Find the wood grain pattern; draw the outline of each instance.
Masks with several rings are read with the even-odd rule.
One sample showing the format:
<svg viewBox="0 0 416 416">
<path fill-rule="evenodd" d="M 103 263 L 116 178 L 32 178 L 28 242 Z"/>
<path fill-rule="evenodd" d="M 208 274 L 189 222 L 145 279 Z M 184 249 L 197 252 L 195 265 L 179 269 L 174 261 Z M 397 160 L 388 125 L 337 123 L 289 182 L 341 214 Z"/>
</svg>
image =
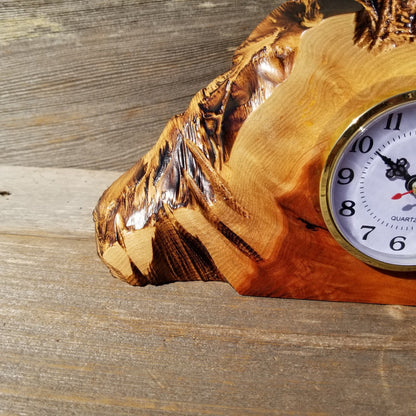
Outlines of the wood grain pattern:
<svg viewBox="0 0 416 416">
<path fill-rule="evenodd" d="M 150 148 L 171 116 L 184 110 L 194 92 L 204 86 L 218 74 L 228 69 L 233 52 L 252 30 L 280 1 L 263 0 L 247 3 L 214 0 L 209 2 L 191 1 L 98 1 L 45 1 L 3 2 L 0 11 L 0 91 L 8 91 L 1 95 L 0 132 L 0 162 L 5 164 L 123 170 L 126 164 L 132 164 Z"/>
<path fill-rule="evenodd" d="M 413 42 L 416 37 L 416 25 L 414 18 L 416 11 L 416 5 L 413 1 L 393 0 L 386 2 L 382 0 L 373 1 L 371 0 L 357 0 L 364 6 L 362 11 L 357 14 L 357 29 L 355 37 L 355 42 L 359 45 L 363 45 L 372 49 L 383 49 L 387 47 L 396 47 L 409 42 Z"/>
<path fill-rule="evenodd" d="M 0 410 L 5 415 L 43 414 L 134 415 L 295 415 L 376 413 L 383 415 L 408 415 L 416 411 L 416 366 L 415 327 L 416 309 L 409 307 L 335 303 L 240 297 L 228 284 L 191 282 L 156 287 L 134 288 L 116 279 L 108 279 L 107 271 L 96 255 L 92 223 L 86 220 L 106 182 L 118 173 L 65 169 L 1 167 L 0 186 L 12 194 L 0 198 L 0 212 L 5 214 L 0 222 Z M 68 235 L 72 220 L 66 226 L 63 218 L 79 218 L 78 228 Z M 26 209 L 30 201 L 35 201 L 33 210 Z M 27 215 L 12 215 L 13 211 Z"/>
<path fill-rule="evenodd" d="M 228 284 L 191 282 L 137 289 L 111 278 L 95 253 L 94 230 L 91 213 L 97 199 L 106 186 L 118 177 L 118 172 L 61 169 L 65 166 L 124 169 L 124 163 L 134 162 L 159 133 L 167 118 L 185 108 L 191 94 L 228 67 L 234 41 L 228 44 L 224 38 L 244 37 L 278 2 L 262 1 L 236 2 L 212 0 L 204 3 L 216 6 L 202 14 L 194 1 L 54 1 L 21 0 L 0 3 L 0 34 L 9 38 L 7 48 L 1 42 L 0 181 L 0 415 L 130 415 L 163 416 L 319 415 L 367 414 L 408 416 L 415 413 L 416 392 L 415 308 L 405 307 L 240 297 Z M 11 30 L 4 17 L 19 19 L 39 13 L 53 17 L 52 21 L 67 22 L 64 31 L 49 33 L 39 20 L 37 31 Z M 138 109 L 128 127 L 120 112 L 111 112 L 111 106 L 130 105 Z M 185 68 L 196 66 L 203 45 L 209 48 L 208 61 L 191 74 Z M 80 112 L 90 116 L 78 121 L 62 117 L 51 119 L 50 115 L 70 114 L 78 105 Z M 149 50 L 138 59 L 126 59 L 136 41 Z M 157 21 L 158 35 L 135 37 L 144 23 L 151 28 Z M 42 90 L 40 78 L 53 80 L 53 88 Z M 64 132 L 80 139 L 55 142 Z M 37 126 L 26 126 L 32 115 L 40 116 Z M 164 80 L 169 83 L 161 94 L 156 86 Z M 176 49 L 167 46 L 176 32 Z M 330 2 L 336 8 L 350 2 Z M 90 147 L 82 140 L 91 136 Z M 38 168 L 49 164 L 57 169 Z M 223 20 L 234 24 L 216 25 Z M 111 147 L 113 159 L 105 152 Z M 117 59 L 117 50 L 126 52 Z M 71 62 L 80 72 L 71 71 Z M 206 43 L 211 30 L 215 35 Z"/>
<path fill-rule="evenodd" d="M 415 13 L 415 2 L 365 3 L 363 11 L 330 17 L 317 1 L 287 2 L 271 13 L 253 32 L 236 52 L 231 70 L 220 76 L 195 95 L 186 112 L 171 119 L 153 149 L 109 188 L 100 199 L 94 212 L 98 252 L 113 275 L 135 285 L 157 284 L 189 280 L 227 280 L 239 293 L 247 295 L 383 303 L 416 304 L 416 281 L 413 274 L 400 276 L 370 267 L 343 250 L 329 233 L 321 215 L 319 201 L 319 181 L 329 150 L 346 127 L 365 110 L 393 95 L 413 89 L 416 85 L 414 28 L 411 23 Z"/>
<path fill-rule="evenodd" d="M 103 194 L 94 212 L 98 253 L 114 275 L 132 284 L 144 285 L 148 283 L 158 284 L 181 280 L 224 280 L 209 252 L 196 234 L 189 233 L 186 226 L 174 215 L 177 210 L 198 211 L 203 218 L 202 229 L 206 229 L 207 223 L 250 260 L 257 262 L 262 260 L 261 256 L 243 239 L 225 224 L 224 219 L 214 210 L 218 202 L 223 201 L 230 211 L 248 220 L 251 214 L 233 197 L 222 172 L 227 167 L 238 132 L 245 121 L 272 93 L 275 88 L 289 77 L 302 33 L 311 26 L 318 24 L 322 17 L 317 4 L 306 6 L 302 3 L 287 3 L 272 12 L 237 50 L 233 59 L 233 67 L 196 94 L 185 113 L 171 118 L 154 148 L 129 171 L 124 174 Z M 215 242 L 224 251 L 223 244 Z"/>
</svg>

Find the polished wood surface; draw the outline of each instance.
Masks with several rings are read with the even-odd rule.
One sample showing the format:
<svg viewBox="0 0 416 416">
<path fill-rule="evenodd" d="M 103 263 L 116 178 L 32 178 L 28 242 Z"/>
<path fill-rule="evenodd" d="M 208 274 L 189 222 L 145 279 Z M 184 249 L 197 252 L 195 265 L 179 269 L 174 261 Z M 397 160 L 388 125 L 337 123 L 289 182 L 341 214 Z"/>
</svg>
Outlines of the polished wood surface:
<svg viewBox="0 0 416 416">
<path fill-rule="evenodd" d="M 288 2 L 277 8 L 264 19 L 235 52 L 232 69 L 216 78 L 193 97 L 186 111 L 170 120 L 153 148 L 146 155 L 109 187 L 100 199 L 94 212 L 98 253 L 113 275 L 133 285 L 160 284 L 176 281 L 203 280 L 221 280 L 229 282 L 240 294 L 301 299 L 416 305 L 416 273 L 399 274 L 370 267 L 340 247 L 322 219 L 320 203 L 320 179 L 328 153 L 340 135 L 360 114 L 389 97 L 415 89 L 416 84 L 415 53 L 413 18 L 416 14 L 416 2 L 373 3 L 364 1 L 364 8 L 355 12 L 353 1 L 349 13 L 332 14 L 322 3 L 305 1 Z"/>
<path fill-rule="evenodd" d="M 370 305 L 241 297 L 226 283 L 187 282 L 155 287 L 134 288 L 112 277 L 96 255 L 92 210 L 102 191 L 148 148 L 171 115 L 183 110 L 196 90 L 227 69 L 234 49 L 277 3 L 268 1 L 237 2 L 219 1 L 201 2 L 139 1 L 111 2 L 35 1 L 5 2 L 0 6 L 0 300 L 0 415 L 225 415 L 337 415 L 347 414 L 407 415 L 414 413 L 416 400 L 416 311 L 413 307 Z M 208 54 L 204 65 L 198 62 L 203 44 Z M 126 120 L 123 108 L 137 108 L 132 118 Z M 138 50 L 148 50 L 147 59 L 133 59 Z M 139 30 L 150 34 L 153 26 L 158 35 L 136 36 Z"/>
</svg>

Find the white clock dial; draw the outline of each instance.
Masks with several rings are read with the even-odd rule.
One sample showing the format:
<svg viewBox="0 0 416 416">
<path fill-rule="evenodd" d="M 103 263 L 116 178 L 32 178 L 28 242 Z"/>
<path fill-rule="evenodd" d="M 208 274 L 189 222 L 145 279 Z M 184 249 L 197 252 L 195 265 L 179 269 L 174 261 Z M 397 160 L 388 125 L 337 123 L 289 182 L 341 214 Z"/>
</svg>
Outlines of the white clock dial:
<svg viewBox="0 0 416 416">
<path fill-rule="evenodd" d="M 396 270 L 416 270 L 416 95 L 414 91 L 392 98 L 374 107 L 354 122 L 341 137 L 329 156 L 322 182 L 323 213 L 330 230 L 342 245 L 362 260 L 378 267 Z"/>
</svg>

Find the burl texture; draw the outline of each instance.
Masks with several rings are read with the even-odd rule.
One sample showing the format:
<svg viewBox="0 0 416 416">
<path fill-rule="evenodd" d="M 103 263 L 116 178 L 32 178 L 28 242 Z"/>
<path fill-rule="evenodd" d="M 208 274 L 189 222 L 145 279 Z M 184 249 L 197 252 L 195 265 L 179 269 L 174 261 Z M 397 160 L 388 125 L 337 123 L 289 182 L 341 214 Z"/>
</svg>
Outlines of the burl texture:
<svg viewBox="0 0 416 416">
<path fill-rule="evenodd" d="M 235 53 L 231 69 L 196 94 L 185 112 L 171 119 L 153 149 L 142 159 L 108 188 L 100 199 L 94 212 L 98 253 L 113 275 L 134 285 L 159 284 L 176 281 L 199 280 L 227 280 L 240 294 L 296 298 L 386 303 L 416 304 L 416 280 L 410 275 L 395 276 L 372 268 L 355 259 L 338 245 L 327 230 L 319 207 L 319 182 L 326 156 L 337 138 L 355 117 L 381 100 L 416 87 L 415 22 L 416 1 L 360 1 L 363 8 L 355 13 L 327 17 L 319 1 L 290 1 L 275 10 L 261 23 Z"/>
</svg>

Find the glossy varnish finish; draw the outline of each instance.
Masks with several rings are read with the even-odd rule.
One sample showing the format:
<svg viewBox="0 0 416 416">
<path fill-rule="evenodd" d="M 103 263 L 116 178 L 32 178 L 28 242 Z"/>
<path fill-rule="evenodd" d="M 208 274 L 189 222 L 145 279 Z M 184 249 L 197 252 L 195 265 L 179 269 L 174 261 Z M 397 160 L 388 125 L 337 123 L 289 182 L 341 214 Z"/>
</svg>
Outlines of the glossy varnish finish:
<svg viewBox="0 0 416 416">
<path fill-rule="evenodd" d="M 396 276 L 371 268 L 357 260 L 340 248 L 326 229 L 319 208 L 319 180 L 328 151 L 346 126 L 363 111 L 389 96 L 414 88 L 416 83 L 414 33 L 415 2 L 363 2 L 364 8 L 357 13 L 328 17 L 318 2 L 288 2 L 269 15 L 236 52 L 231 70 L 218 78 L 196 95 L 185 113 L 170 120 L 154 149 L 103 193 L 94 213 L 99 253 L 114 275 L 132 284 L 162 283 L 180 280 L 226 280 L 240 293 L 250 295 L 386 303 L 416 304 L 416 281 L 410 276 Z"/>
<path fill-rule="evenodd" d="M 184 110 L 192 94 L 228 68 L 233 50 L 249 33 L 279 2 L 267 0 L 234 1 L 108 0 L 25 0 L 2 3 L 0 36 L 9 36 L 7 47 L 0 46 L 0 126 L 0 310 L 0 413 L 5 415 L 172 416 L 395 415 L 413 415 L 416 410 L 416 307 L 322 302 L 239 296 L 230 285 L 220 282 L 185 282 L 159 286 L 133 287 L 113 278 L 96 254 L 92 210 L 103 191 L 154 142 L 169 117 Z M 299 222 L 321 232 L 310 217 Z M 49 32 L 45 24 L 61 23 L 61 30 Z M 20 30 L 42 25 L 37 31 Z M 199 236 L 197 223 L 191 234 Z M 343 2 L 329 0 L 336 8 Z M 70 165 L 85 169 L 64 169 Z"/>
<path fill-rule="evenodd" d="M 251 216 L 233 196 L 222 174 L 223 169 L 229 160 L 237 134 L 247 117 L 269 97 L 276 86 L 286 80 L 292 69 L 294 58 L 301 34 L 322 18 L 318 7 L 297 3 L 289 3 L 277 9 L 265 19 L 236 52 L 231 70 L 218 78 L 194 97 L 187 111 L 169 122 L 155 147 L 103 195 L 95 212 L 99 253 L 115 274 L 133 284 L 158 283 L 180 280 L 224 280 L 205 247 L 201 254 L 202 244 L 197 236 L 191 236 L 175 217 L 174 212 L 179 209 L 199 210 L 207 222 L 232 244 L 238 250 L 254 262 L 260 262 L 262 258 L 252 247 L 222 221 L 213 208 L 217 201 L 224 201 L 226 206 L 242 219 Z M 151 239 L 151 242 L 140 242 L 151 246 L 155 258 L 149 257 L 149 264 L 143 266 L 131 260 L 133 249 L 130 242 L 132 232 L 136 232 L 135 239 Z M 201 273 L 200 261 L 208 265 L 209 273 Z M 139 231 L 147 228 L 153 230 L 145 236 Z M 190 238 L 194 243 L 188 244 Z"/>
</svg>

